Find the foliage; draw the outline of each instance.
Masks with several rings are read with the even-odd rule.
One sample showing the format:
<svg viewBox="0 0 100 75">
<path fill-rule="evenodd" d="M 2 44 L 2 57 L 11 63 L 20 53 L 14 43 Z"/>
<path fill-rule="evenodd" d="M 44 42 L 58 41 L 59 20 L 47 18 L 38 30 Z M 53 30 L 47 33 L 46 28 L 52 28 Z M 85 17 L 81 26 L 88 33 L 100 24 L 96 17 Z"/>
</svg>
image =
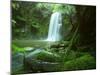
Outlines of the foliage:
<svg viewBox="0 0 100 75">
<path fill-rule="evenodd" d="M 43 3 L 36 3 L 28 2 L 16 1 L 12 1 L 12 31 L 13 39 L 22 39 L 20 38 L 25 39 L 29 39 L 43 37 L 43 38 L 46 37 L 46 36 L 48 32 L 49 23 L 51 14 L 54 12 L 61 12 L 64 17 L 63 16 L 64 20 L 63 22 L 64 22 L 63 28 L 65 28 L 66 27 L 67 29 L 69 25 L 70 27 L 69 17 L 68 19 L 69 15 L 71 18 L 71 15 L 75 14 L 75 10 L 74 6 L 70 5 L 57 4 Z M 65 30 L 62 32 L 65 32 L 66 28 Z M 67 19 L 67 20 L 64 19 L 68 18 Z M 64 15 L 65 14 L 67 15 Z"/>
<path fill-rule="evenodd" d="M 15 53 L 18 52 L 24 52 L 25 49 L 23 48 L 21 48 L 17 46 L 14 44 L 12 44 L 12 50 L 14 51 L 11 51 Z"/>
<path fill-rule="evenodd" d="M 19 8 L 19 4 L 14 2 L 13 4 L 12 2 L 12 8 L 16 10 Z"/>
<path fill-rule="evenodd" d="M 96 62 L 94 57 L 88 54 L 86 55 L 84 55 L 76 59 L 71 60 L 66 62 L 64 65 L 64 70 L 81 70 L 88 69 L 92 69 L 96 68 Z"/>
</svg>

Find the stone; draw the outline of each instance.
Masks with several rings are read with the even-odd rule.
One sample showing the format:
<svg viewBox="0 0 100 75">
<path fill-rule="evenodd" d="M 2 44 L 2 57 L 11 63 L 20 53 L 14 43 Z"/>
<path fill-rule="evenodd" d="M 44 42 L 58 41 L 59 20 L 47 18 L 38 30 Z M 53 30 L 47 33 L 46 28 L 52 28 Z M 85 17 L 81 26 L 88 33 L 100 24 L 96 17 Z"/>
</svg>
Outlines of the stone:
<svg viewBox="0 0 100 75">
<path fill-rule="evenodd" d="M 51 62 L 47 62 L 39 60 L 33 60 L 35 59 L 32 60 L 33 62 L 30 61 L 30 63 L 28 59 L 27 61 L 27 64 L 26 69 L 27 67 L 29 71 L 30 70 L 33 72 L 45 72 L 56 71 L 60 68 L 57 67 L 59 67 L 59 63 L 53 62 L 55 63 Z"/>
<path fill-rule="evenodd" d="M 23 67 L 24 69 L 23 65 L 24 67 L 24 61 L 23 63 L 24 59 L 24 54 L 22 53 L 15 53 L 17 54 L 13 54 L 12 57 L 12 64 L 11 62 L 12 69 L 12 73 L 23 73 Z"/>
<path fill-rule="evenodd" d="M 58 58 L 60 58 L 60 56 L 56 54 L 43 50 L 39 49 L 36 50 L 32 52 L 27 55 L 25 55 L 25 58 L 29 59 L 33 59 L 46 61 L 51 62 L 57 61 Z"/>
<path fill-rule="evenodd" d="M 36 50 L 25 56 L 25 68 L 29 70 L 29 71 L 36 72 L 44 72 L 49 71 L 47 72 L 51 71 L 55 71 L 59 69 L 56 68 L 59 66 L 59 61 L 58 63 L 60 56 L 59 55 L 43 50 L 37 50 L 39 49 Z"/>
<path fill-rule="evenodd" d="M 24 47 L 25 51 L 33 51 L 35 49 L 32 47 L 25 47 L 25 49 Z"/>
</svg>

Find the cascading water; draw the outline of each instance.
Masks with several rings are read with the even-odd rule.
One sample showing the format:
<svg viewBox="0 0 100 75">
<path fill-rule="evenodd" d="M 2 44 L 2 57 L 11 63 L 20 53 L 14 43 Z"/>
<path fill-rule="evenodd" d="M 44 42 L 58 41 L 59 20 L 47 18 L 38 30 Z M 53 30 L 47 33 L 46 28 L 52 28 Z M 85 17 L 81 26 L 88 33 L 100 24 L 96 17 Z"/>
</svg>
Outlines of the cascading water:
<svg viewBox="0 0 100 75">
<path fill-rule="evenodd" d="M 47 41 L 59 41 L 61 39 L 60 30 L 60 29 L 62 25 L 62 17 L 60 12 L 56 12 L 52 14 L 51 17 L 50 21 L 48 34 Z"/>
</svg>

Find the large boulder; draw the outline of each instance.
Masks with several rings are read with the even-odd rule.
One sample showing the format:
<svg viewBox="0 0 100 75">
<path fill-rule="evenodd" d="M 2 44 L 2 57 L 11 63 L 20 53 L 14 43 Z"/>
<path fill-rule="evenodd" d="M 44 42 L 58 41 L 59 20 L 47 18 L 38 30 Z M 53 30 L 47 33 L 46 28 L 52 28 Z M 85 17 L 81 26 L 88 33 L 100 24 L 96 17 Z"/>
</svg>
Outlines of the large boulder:
<svg viewBox="0 0 100 75">
<path fill-rule="evenodd" d="M 43 50 L 39 49 L 36 49 L 36 50 L 32 52 L 27 55 L 25 55 L 25 58 L 28 59 L 33 59 L 45 61 L 50 62 L 54 62 L 59 61 L 60 57 L 59 55 Z"/>
<path fill-rule="evenodd" d="M 39 60 L 36 60 L 32 59 L 34 60 L 27 59 L 25 64 L 25 68 L 27 71 L 28 72 L 32 72 L 30 73 L 37 72 L 46 72 L 59 71 L 60 67 L 60 64 L 56 62 L 52 63 L 54 62 L 47 62 Z"/>
<path fill-rule="evenodd" d="M 29 71 L 27 72 L 47 72 L 45 71 L 49 72 L 52 71 L 56 71 L 60 69 L 58 67 L 60 66 L 58 62 L 60 60 L 60 56 L 56 54 L 54 54 L 50 52 L 44 50 L 38 49 L 25 56 L 25 69 Z"/>
</svg>

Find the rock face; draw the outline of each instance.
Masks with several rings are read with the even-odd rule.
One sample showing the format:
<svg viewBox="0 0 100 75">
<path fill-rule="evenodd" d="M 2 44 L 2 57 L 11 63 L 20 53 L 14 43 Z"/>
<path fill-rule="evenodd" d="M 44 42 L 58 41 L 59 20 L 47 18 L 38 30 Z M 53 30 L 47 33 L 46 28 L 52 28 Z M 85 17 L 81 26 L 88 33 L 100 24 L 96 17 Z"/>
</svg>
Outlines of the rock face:
<svg viewBox="0 0 100 75">
<path fill-rule="evenodd" d="M 36 50 L 30 53 L 31 54 L 26 55 L 25 60 L 25 69 L 30 71 L 27 72 L 44 72 L 49 71 L 47 72 L 52 71 L 57 71 L 59 66 L 59 63 L 57 63 L 57 59 L 58 61 L 60 57 L 57 55 L 47 51 L 43 50 Z"/>
</svg>

